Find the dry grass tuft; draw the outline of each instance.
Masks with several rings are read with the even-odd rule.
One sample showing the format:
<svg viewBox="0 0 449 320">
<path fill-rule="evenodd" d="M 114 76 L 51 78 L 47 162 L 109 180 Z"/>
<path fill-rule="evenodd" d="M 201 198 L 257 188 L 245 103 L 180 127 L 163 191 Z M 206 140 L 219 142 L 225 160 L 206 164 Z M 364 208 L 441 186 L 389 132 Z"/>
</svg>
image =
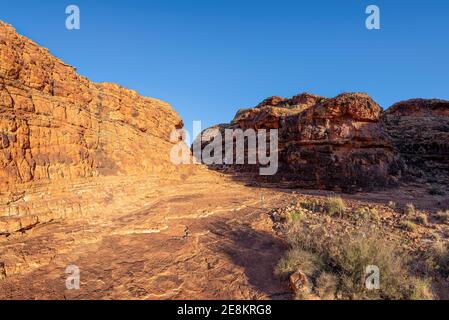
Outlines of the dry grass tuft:
<svg viewBox="0 0 449 320">
<path fill-rule="evenodd" d="M 407 203 L 404 209 L 404 213 L 406 217 L 414 217 L 416 214 L 416 209 L 413 203 Z"/>
<path fill-rule="evenodd" d="M 325 204 L 324 205 L 325 210 L 329 215 L 334 216 L 338 216 L 342 217 L 345 213 L 347 208 L 345 203 L 343 199 L 339 196 L 329 196 L 326 200 Z"/>
<path fill-rule="evenodd" d="M 441 223 L 449 223 L 449 210 L 445 210 L 447 211 L 439 211 L 433 215 L 433 219 L 434 218 Z"/>
</svg>

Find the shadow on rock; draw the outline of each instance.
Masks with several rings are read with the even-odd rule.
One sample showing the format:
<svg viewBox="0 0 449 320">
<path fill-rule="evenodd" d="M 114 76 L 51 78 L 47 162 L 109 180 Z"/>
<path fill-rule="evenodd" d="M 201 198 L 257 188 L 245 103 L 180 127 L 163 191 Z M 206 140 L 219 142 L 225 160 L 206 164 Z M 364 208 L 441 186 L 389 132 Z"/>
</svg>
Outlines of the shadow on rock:
<svg viewBox="0 0 449 320">
<path fill-rule="evenodd" d="M 218 245 L 218 250 L 224 253 L 232 259 L 233 263 L 244 268 L 244 271 L 250 285 L 271 299 L 291 299 L 291 293 L 286 282 L 280 281 L 273 273 L 276 265 L 287 248 L 281 240 L 266 232 L 255 230 L 248 225 L 236 222 L 216 222 L 211 225 L 210 230 L 214 234 L 224 238 Z"/>
</svg>

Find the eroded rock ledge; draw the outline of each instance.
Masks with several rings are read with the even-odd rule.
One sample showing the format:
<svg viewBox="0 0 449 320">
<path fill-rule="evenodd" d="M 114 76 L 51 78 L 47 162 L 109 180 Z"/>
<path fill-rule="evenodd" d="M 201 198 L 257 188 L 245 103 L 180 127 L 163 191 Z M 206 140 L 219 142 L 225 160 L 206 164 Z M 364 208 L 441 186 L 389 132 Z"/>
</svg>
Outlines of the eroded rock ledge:
<svg viewBox="0 0 449 320">
<path fill-rule="evenodd" d="M 267 178 L 271 182 L 283 182 L 292 187 L 318 188 L 349 192 L 374 190 L 395 186 L 406 178 L 410 179 L 414 175 L 427 176 L 430 180 L 446 175 L 448 169 L 449 119 L 449 102 L 440 100 L 412 100 L 399 103 L 384 112 L 381 107 L 365 93 L 345 93 L 330 99 L 321 97 L 304 92 L 290 99 L 279 97 L 271 97 L 265 100 L 254 108 L 239 110 L 230 124 L 223 124 L 204 130 L 206 136 L 202 143 L 203 149 L 219 132 L 223 135 L 224 129 L 279 129 L 279 169 L 276 175 Z M 226 171 L 252 173 L 256 180 L 259 165 L 213 165 L 212 168 Z"/>
</svg>

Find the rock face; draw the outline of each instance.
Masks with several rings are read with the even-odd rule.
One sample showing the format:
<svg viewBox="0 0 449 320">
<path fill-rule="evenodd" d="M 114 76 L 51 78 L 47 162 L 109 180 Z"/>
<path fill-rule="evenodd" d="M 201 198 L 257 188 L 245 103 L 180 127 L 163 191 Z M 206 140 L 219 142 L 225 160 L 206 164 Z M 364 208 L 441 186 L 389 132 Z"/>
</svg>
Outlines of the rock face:
<svg viewBox="0 0 449 320">
<path fill-rule="evenodd" d="M 331 99 L 327 99 L 305 93 L 289 99 L 271 97 L 252 109 L 240 110 L 229 126 L 221 125 L 218 129 L 275 129 L 279 129 L 279 171 L 268 179 L 272 181 L 287 181 L 291 187 L 300 187 L 340 190 L 350 192 L 360 190 L 369 190 L 394 185 L 400 177 L 403 166 L 380 122 L 381 107 L 365 94 L 359 93 L 346 93 Z M 258 165 L 233 165 L 232 170 L 254 172 Z"/>
<path fill-rule="evenodd" d="M 170 133 L 175 128 L 181 128 L 183 124 L 177 113 L 166 103 L 156 99 L 141 97 L 135 92 L 110 83 L 94 83 L 77 74 L 75 69 L 54 57 L 45 49 L 17 33 L 11 26 L 0 21 L 0 233 L 24 228 L 37 221 L 26 223 L 24 217 L 31 213 L 25 193 L 33 192 L 35 186 L 49 183 L 53 186 L 71 183 L 80 179 L 114 176 L 127 176 L 144 174 L 150 176 L 161 176 L 174 173 L 181 169 L 170 165 Z M 19 217 L 20 221 L 12 226 L 4 221 Z"/>
<path fill-rule="evenodd" d="M 299 114 L 283 118 L 281 135 L 283 147 L 281 153 L 281 160 L 284 164 L 285 177 L 298 181 L 300 185 L 308 187 L 316 187 L 328 189 L 339 189 L 346 191 L 369 190 L 394 185 L 401 173 L 401 161 L 393 149 L 389 138 L 382 129 L 379 120 L 382 109 L 367 94 L 354 93 L 340 95 L 336 97 L 314 105 Z"/>
<path fill-rule="evenodd" d="M 432 182 L 449 183 L 449 101 L 432 99 L 431 100 L 419 99 L 413 99 L 397 103 L 389 108 L 382 116 L 382 121 L 386 130 L 391 137 L 395 147 L 399 150 L 408 167 L 408 172 L 412 177 L 424 179 L 424 182 Z"/>
<path fill-rule="evenodd" d="M 240 110 L 230 124 L 223 124 L 204 130 L 206 134 L 202 142 L 203 150 L 218 132 L 223 136 L 226 129 L 253 129 L 257 131 L 261 129 L 277 129 L 279 133 L 279 168 L 277 174 L 267 179 L 272 182 L 286 182 L 288 186 L 339 190 L 347 192 L 378 189 L 395 185 L 400 181 L 413 181 L 444 184 L 449 184 L 449 101 L 416 99 L 397 103 L 385 111 L 367 95 L 362 93 L 346 93 L 330 99 L 304 93 L 289 99 L 278 97 L 271 97 L 265 100 L 254 108 Z M 253 174 L 253 178 L 257 178 L 259 165 L 249 165 L 246 161 L 244 165 L 212 165 L 213 168 L 229 172 L 243 172 Z"/>
</svg>

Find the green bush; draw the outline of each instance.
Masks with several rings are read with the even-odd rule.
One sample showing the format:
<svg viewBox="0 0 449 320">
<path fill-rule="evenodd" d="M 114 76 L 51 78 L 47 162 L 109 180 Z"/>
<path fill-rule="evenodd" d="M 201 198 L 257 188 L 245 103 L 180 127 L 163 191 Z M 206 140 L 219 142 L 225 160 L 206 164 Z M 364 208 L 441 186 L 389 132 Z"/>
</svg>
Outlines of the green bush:
<svg viewBox="0 0 449 320">
<path fill-rule="evenodd" d="M 290 212 L 287 217 L 287 218 L 289 222 L 293 222 L 300 221 L 301 220 L 303 216 L 301 211 L 297 210 Z"/>
</svg>

